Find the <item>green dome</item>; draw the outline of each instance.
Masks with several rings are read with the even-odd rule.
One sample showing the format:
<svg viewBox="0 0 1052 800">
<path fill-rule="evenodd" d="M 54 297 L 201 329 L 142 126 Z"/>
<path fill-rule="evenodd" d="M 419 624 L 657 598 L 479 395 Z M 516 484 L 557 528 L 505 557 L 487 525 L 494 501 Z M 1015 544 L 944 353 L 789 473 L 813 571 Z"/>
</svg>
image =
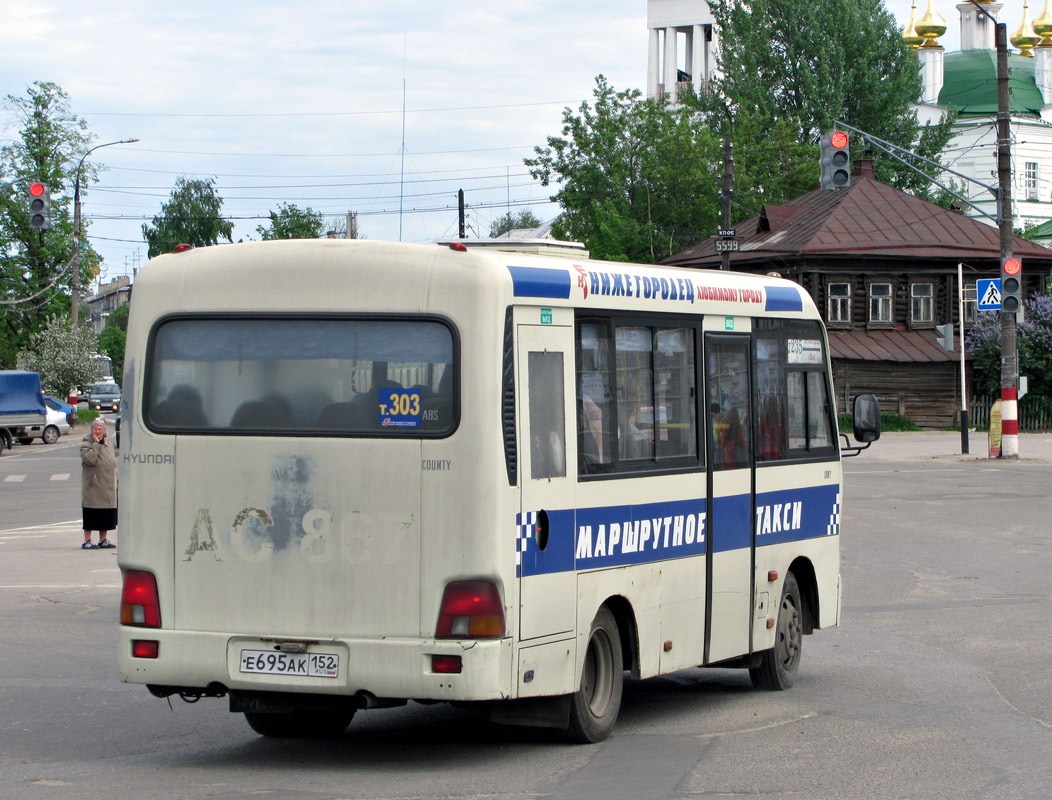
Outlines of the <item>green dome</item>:
<svg viewBox="0 0 1052 800">
<path fill-rule="evenodd" d="M 944 82 L 937 104 L 957 110 L 961 117 L 978 116 L 991 116 L 997 113 L 996 51 L 976 49 L 947 53 L 944 59 Z M 1045 104 L 1035 82 L 1034 71 L 1035 59 L 1009 53 L 1010 113 L 1039 116 Z"/>
</svg>

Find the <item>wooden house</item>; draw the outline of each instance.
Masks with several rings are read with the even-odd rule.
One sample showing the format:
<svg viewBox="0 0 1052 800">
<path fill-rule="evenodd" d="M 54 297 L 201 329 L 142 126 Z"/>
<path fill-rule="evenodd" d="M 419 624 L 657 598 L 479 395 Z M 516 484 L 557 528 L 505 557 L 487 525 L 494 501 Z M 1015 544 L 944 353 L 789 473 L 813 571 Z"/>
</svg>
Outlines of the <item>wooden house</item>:
<svg viewBox="0 0 1052 800">
<path fill-rule="evenodd" d="M 838 410 L 847 410 L 850 397 L 862 393 L 877 394 L 883 409 L 906 415 L 923 427 L 942 428 L 958 424 L 961 405 L 959 368 L 961 349 L 958 332 L 958 264 L 962 264 L 965 329 L 977 319 L 976 279 L 1000 277 L 1001 250 L 998 229 L 875 181 L 870 160 L 857 161 L 848 189 L 817 189 L 779 206 L 765 206 L 760 214 L 735 225 L 741 248 L 730 254 L 730 269 L 754 273 L 776 272 L 806 287 L 821 311 L 828 330 Z M 1052 265 L 1052 250 L 1015 236 L 1012 254 L 1022 260 L 1025 295 L 1043 291 Z M 721 269 L 721 254 L 715 251 L 715 237 L 710 237 L 664 260 L 669 265 Z M 954 351 L 947 351 L 937 344 L 936 325 L 954 323 Z M 966 352 L 967 386 L 972 384 Z"/>
</svg>

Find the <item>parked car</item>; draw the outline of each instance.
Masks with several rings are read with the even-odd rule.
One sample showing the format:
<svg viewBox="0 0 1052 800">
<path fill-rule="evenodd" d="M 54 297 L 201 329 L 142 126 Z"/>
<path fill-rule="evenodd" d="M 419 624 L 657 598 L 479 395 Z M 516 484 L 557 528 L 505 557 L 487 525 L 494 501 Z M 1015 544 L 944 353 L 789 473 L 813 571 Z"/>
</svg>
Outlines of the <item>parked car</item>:
<svg viewBox="0 0 1052 800">
<path fill-rule="evenodd" d="M 66 413 L 52 407 L 45 397 L 45 405 L 47 405 L 47 420 L 45 425 L 26 426 L 24 430 L 25 435 L 19 437 L 18 441 L 23 445 L 31 444 L 34 438 L 42 438 L 45 444 L 54 444 L 58 439 L 60 435 L 69 434 L 71 426 Z"/>
<path fill-rule="evenodd" d="M 120 387 L 114 383 L 96 383 L 90 388 L 87 397 L 88 408 L 101 411 L 107 410 L 116 412 L 120 407 L 121 392 Z"/>
<path fill-rule="evenodd" d="M 74 425 L 77 414 L 76 406 L 62 401 L 56 398 L 49 396 L 44 396 L 45 405 L 50 409 L 62 412 L 65 416 L 67 421 L 70 425 Z"/>
</svg>

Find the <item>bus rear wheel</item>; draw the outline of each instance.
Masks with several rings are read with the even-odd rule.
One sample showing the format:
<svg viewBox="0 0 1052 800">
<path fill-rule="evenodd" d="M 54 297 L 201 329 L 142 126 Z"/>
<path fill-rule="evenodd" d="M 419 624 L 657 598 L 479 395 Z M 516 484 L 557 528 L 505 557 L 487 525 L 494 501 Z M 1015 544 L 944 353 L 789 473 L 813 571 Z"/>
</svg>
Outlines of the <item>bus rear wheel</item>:
<svg viewBox="0 0 1052 800">
<path fill-rule="evenodd" d="M 788 572 L 783 587 L 776 624 L 776 634 L 774 648 L 763 652 L 760 666 L 750 669 L 750 677 L 755 688 L 774 691 L 788 690 L 793 684 L 799 669 L 803 637 L 801 596 L 797 582 L 793 574 Z"/>
<path fill-rule="evenodd" d="M 591 626 L 579 690 L 571 696 L 569 721 L 565 734 L 568 741 L 579 743 L 595 743 L 605 740 L 614 728 L 620 708 L 623 686 L 623 658 L 618 625 L 611 611 L 604 606 L 598 613 Z"/>
<path fill-rule="evenodd" d="M 244 712 L 246 720 L 251 728 L 260 735 L 275 738 L 334 738 L 339 736 L 346 730 L 354 715 L 354 710 L 300 710 L 287 713 Z"/>
</svg>

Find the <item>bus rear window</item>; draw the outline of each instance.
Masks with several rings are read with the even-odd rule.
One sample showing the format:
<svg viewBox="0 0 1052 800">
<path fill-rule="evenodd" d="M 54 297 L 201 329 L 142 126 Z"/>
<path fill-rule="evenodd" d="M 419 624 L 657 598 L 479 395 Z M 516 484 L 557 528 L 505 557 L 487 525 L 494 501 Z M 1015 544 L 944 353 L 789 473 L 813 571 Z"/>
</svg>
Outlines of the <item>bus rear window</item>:
<svg viewBox="0 0 1052 800">
<path fill-rule="evenodd" d="M 224 318 L 179 317 L 165 320 L 153 331 L 148 353 L 144 417 L 148 428 L 160 432 L 266 435 L 343 435 L 424 437 L 448 435 L 456 427 L 454 333 L 445 322 L 433 319 L 293 318 L 284 317 Z"/>
</svg>

